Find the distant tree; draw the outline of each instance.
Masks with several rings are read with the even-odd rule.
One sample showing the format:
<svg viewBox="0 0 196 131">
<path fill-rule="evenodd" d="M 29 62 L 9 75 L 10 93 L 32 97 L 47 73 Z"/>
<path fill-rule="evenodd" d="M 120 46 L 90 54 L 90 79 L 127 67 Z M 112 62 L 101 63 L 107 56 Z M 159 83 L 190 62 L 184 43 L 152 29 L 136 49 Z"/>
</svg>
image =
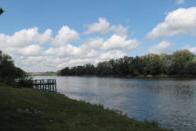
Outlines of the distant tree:
<svg viewBox="0 0 196 131">
<path fill-rule="evenodd" d="M 133 60 L 133 75 L 136 76 L 143 74 L 144 74 L 144 68 L 146 64 L 145 60 L 144 62 L 144 57 L 142 56 L 143 57 L 136 56 Z"/>
<path fill-rule="evenodd" d="M 185 68 L 186 70 L 186 74 L 192 75 L 196 75 L 196 56 L 191 60 L 193 61 L 189 61 L 186 65 Z"/>
<path fill-rule="evenodd" d="M 84 65 L 85 74 L 88 75 L 94 75 L 95 73 L 95 69 L 94 65 L 90 64 L 85 64 L 87 65 Z"/>
<path fill-rule="evenodd" d="M 156 75 L 161 74 L 161 60 L 159 55 L 153 54 L 148 54 L 150 55 L 146 55 L 144 58 L 145 65 L 144 68 L 144 72 L 143 70 L 144 75 Z"/>
<path fill-rule="evenodd" d="M 71 75 L 71 73 L 69 67 L 65 67 L 65 68 L 58 72 L 58 75 Z"/>
<path fill-rule="evenodd" d="M 171 55 L 165 54 L 161 54 L 160 57 L 160 63 L 161 61 L 160 66 L 161 66 L 160 69 L 160 74 L 165 75 L 169 75 L 171 70 L 171 66 L 173 62 L 172 59 Z"/>
<path fill-rule="evenodd" d="M 100 62 L 99 64 L 98 62 L 96 74 L 99 75 L 103 76 L 107 76 L 111 74 L 112 74 L 112 65 L 108 62 Z"/>
<path fill-rule="evenodd" d="M 188 63 L 191 62 L 194 57 L 194 56 L 190 51 L 186 50 L 183 50 L 175 52 L 172 56 L 172 60 L 173 62 L 171 68 L 172 69 L 171 73 L 175 75 L 180 75 L 187 74 L 187 70 L 189 69 L 186 68 Z"/>
</svg>

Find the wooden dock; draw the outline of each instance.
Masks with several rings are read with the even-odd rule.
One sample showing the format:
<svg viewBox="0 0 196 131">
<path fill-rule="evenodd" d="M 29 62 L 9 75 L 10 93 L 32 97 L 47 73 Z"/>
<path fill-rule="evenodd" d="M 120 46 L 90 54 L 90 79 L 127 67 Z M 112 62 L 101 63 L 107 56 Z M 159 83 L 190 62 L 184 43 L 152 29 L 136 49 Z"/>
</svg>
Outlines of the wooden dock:
<svg viewBox="0 0 196 131">
<path fill-rule="evenodd" d="M 53 92 L 57 92 L 57 88 L 56 81 L 55 79 L 35 79 L 37 80 L 33 80 L 33 88 L 44 91 Z"/>
</svg>

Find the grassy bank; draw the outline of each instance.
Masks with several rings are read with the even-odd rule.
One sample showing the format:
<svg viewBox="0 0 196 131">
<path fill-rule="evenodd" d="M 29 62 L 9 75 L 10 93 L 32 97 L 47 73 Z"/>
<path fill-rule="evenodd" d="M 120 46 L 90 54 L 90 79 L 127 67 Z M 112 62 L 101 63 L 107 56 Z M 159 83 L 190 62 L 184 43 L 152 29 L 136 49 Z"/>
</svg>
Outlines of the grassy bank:
<svg viewBox="0 0 196 131">
<path fill-rule="evenodd" d="M 0 130 L 3 131 L 49 131 L 167 131 L 160 128 L 156 124 L 145 122 L 140 122 L 133 120 L 109 110 L 104 109 L 102 106 L 93 105 L 86 103 L 80 101 L 72 100 L 62 95 L 43 92 L 38 91 L 33 89 L 21 88 L 13 88 L 3 84 L 0 84 Z"/>
</svg>

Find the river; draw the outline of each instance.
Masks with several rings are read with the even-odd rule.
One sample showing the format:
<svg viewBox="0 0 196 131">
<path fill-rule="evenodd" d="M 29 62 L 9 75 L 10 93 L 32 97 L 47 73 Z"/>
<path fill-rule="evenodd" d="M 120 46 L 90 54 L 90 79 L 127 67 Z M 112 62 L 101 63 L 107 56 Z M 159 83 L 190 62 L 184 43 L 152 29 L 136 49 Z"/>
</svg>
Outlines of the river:
<svg viewBox="0 0 196 131">
<path fill-rule="evenodd" d="M 122 111 L 122 112 L 127 114 L 130 118 L 134 118 L 138 120 L 143 120 L 156 121 L 163 127 L 174 129 L 176 131 L 196 131 L 196 79 L 139 79 L 117 78 L 110 78 L 88 77 L 68 77 L 46 76 L 36 76 L 35 79 L 42 79 L 53 78 L 57 80 L 57 88 L 58 92 L 64 94 L 69 97 L 74 99 L 87 101 L 87 102 L 104 105 L 104 107 Z"/>
</svg>

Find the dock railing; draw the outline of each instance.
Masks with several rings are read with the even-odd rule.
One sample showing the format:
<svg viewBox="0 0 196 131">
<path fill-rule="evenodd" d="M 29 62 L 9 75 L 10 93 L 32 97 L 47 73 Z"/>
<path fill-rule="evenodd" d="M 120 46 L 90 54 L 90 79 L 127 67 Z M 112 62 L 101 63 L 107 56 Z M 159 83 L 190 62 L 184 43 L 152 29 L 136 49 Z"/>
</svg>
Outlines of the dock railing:
<svg viewBox="0 0 196 131">
<path fill-rule="evenodd" d="M 56 81 L 55 79 L 35 79 L 37 80 L 33 80 L 33 88 L 44 91 L 53 92 L 57 92 L 57 88 Z"/>
</svg>

